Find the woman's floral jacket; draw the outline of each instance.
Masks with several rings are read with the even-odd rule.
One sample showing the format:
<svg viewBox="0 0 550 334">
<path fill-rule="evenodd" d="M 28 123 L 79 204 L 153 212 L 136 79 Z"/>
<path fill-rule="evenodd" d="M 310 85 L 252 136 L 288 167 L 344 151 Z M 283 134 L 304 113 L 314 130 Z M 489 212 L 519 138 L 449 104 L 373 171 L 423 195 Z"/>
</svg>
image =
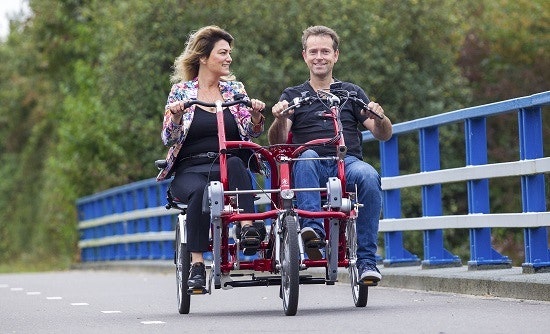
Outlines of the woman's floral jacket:
<svg viewBox="0 0 550 334">
<path fill-rule="evenodd" d="M 161 181 L 170 177 L 178 155 L 183 148 L 186 137 L 193 120 L 194 115 L 195 105 L 191 106 L 187 112 L 183 114 L 182 125 L 174 124 L 171 119 L 172 115 L 168 107 L 169 104 L 180 100 L 185 100 L 196 99 L 198 94 L 198 81 L 196 77 L 194 80 L 178 83 L 173 85 L 167 100 L 164 116 L 163 127 L 161 135 L 164 145 L 170 147 L 166 156 L 167 166 L 157 175 L 157 181 Z M 263 116 L 261 122 L 255 125 L 252 123 L 249 108 L 239 104 L 228 107 L 235 118 L 242 141 L 250 141 L 250 138 L 256 138 L 260 136 L 264 129 Z M 219 86 L 224 102 L 233 101 L 235 94 L 243 94 L 247 96 L 243 83 L 236 81 L 220 81 Z"/>
</svg>

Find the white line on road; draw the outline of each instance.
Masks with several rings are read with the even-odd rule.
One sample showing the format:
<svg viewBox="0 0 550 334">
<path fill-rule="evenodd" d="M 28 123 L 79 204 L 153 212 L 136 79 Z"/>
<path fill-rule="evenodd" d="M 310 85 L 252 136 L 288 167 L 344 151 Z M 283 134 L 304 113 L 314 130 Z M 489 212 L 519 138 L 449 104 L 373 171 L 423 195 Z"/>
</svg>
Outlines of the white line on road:
<svg viewBox="0 0 550 334">
<path fill-rule="evenodd" d="M 166 322 L 160 321 L 142 321 L 141 323 L 145 325 L 158 324 L 163 324 Z"/>
<path fill-rule="evenodd" d="M 9 290 L 14 291 L 21 291 L 24 289 L 22 288 L 12 288 Z"/>
<path fill-rule="evenodd" d="M 78 303 L 71 303 L 72 306 L 86 306 L 90 305 L 87 303 L 82 302 Z"/>
<path fill-rule="evenodd" d="M 39 295 L 42 293 L 40 292 L 28 292 L 25 294 L 30 295 Z"/>
<path fill-rule="evenodd" d="M 122 313 L 121 311 L 113 310 L 110 311 L 108 310 L 104 311 L 100 311 L 103 313 L 107 314 Z"/>
<path fill-rule="evenodd" d="M 7 284 L 0 284 L 0 288 L 6 288 L 10 286 Z"/>
<path fill-rule="evenodd" d="M 59 296 L 52 296 L 50 297 L 46 297 L 46 299 L 51 300 L 60 300 L 63 298 Z"/>
</svg>

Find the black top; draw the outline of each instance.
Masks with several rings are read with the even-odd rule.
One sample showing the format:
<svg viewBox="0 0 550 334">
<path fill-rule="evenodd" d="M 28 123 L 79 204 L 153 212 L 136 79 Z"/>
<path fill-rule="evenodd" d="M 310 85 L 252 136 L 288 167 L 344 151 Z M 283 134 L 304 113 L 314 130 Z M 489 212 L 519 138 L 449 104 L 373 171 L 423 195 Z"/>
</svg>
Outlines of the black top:
<svg viewBox="0 0 550 334">
<path fill-rule="evenodd" d="M 209 112 L 197 106 L 195 112 L 191 126 L 185 140 L 184 146 L 180 152 L 180 156 L 184 157 L 201 153 L 210 152 L 218 152 L 219 148 L 217 124 L 217 118 L 216 113 Z M 241 140 L 235 119 L 228 108 L 223 109 L 226 140 L 235 141 Z"/>
<path fill-rule="evenodd" d="M 301 144 L 315 139 L 330 138 L 335 135 L 333 120 L 320 116 L 324 111 L 328 111 L 329 107 L 325 105 L 320 101 L 315 101 L 311 104 L 303 105 L 295 109 L 293 114 L 289 117 L 292 122 L 291 133 L 292 131 L 292 143 Z M 346 101 L 342 107 L 340 114 L 341 120 L 343 127 L 343 132 L 348 155 L 355 156 L 362 160 L 362 135 L 357 125 L 363 127 L 362 123 L 369 117 L 366 114 L 362 115 L 360 106 L 350 101 Z M 296 97 L 301 97 L 303 92 L 308 92 L 309 96 L 314 96 L 317 94 L 313 89 L 308 80 L 300 85 L 286 88 L 279 99 L 291 102 Z M 358 97 L 366 103 L 370 102 L 364 91 L 357 85 L 350 83 L 337 81 L 337 85 L 339 89 L 356 92 Z M 334 146 L 321 146 L 311 147 L 321 156 L 336 156 L 336 147 Z"/>
<path fill-rule="evenodd" d="M 219 148 L 217 124 L 217 118 L 216 113 L 209 112 L 197 106 L 194 113 L 193 120 L 183 146 L 178 155 L 178 170 L 187 169 L 191 166 L 204 165 L 208 165 L 210 170 L 219 170 L 219 167 L 213 168 L 212 163 L 219 164 L 219 160 L 215 160 L 208 158 L 200 158 L 184 159 L 187 157 L 208 152 L 219 152 Z M 226 140 L 235 141 L 241 140 L 235 119 L 228 108 L 223 110 Z M 199 171 L 205 168 L 194 168 L 193 171 Z"/>
</svg>

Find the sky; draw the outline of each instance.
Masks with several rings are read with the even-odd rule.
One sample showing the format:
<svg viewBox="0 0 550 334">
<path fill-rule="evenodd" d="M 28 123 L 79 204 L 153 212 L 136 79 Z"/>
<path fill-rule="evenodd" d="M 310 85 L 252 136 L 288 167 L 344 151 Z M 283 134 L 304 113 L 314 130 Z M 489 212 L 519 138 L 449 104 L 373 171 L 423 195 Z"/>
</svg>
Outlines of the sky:
<svg viewBox="0 0 550 334">
<path fill-rule="evenodd" d="M 9 31 L 9 24 L 8 15 L 13 15 L 14 13 L 18 13 L 21 8 L 28 8 L 28 4 L 23 0 L 0 0 L 0 39 L 4 39 L 8 35 Z"/>
</svg>

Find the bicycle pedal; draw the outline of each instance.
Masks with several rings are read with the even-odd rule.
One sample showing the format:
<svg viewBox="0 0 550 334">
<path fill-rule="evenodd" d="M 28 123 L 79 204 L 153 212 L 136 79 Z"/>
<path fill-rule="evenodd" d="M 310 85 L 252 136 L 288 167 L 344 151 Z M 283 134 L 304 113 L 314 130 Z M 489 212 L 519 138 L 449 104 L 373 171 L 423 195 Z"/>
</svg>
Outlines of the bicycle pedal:
<svg viewBox="0 0 550 334">
<path fill-rule="evenodd" d="M 207 294 L 208 292 L 206 288 L 205 287 L 202 287 L 198 288 L 190 288 L 187 290 L 187 294 L 190 295 L 196 295 Z"/>
<path fill-rule="evenodd" d="M 358 282 L 359 285 L 368 286 L 377 286 L 379 281 L 380 280 L 362 280 Z"/>
</svg>

